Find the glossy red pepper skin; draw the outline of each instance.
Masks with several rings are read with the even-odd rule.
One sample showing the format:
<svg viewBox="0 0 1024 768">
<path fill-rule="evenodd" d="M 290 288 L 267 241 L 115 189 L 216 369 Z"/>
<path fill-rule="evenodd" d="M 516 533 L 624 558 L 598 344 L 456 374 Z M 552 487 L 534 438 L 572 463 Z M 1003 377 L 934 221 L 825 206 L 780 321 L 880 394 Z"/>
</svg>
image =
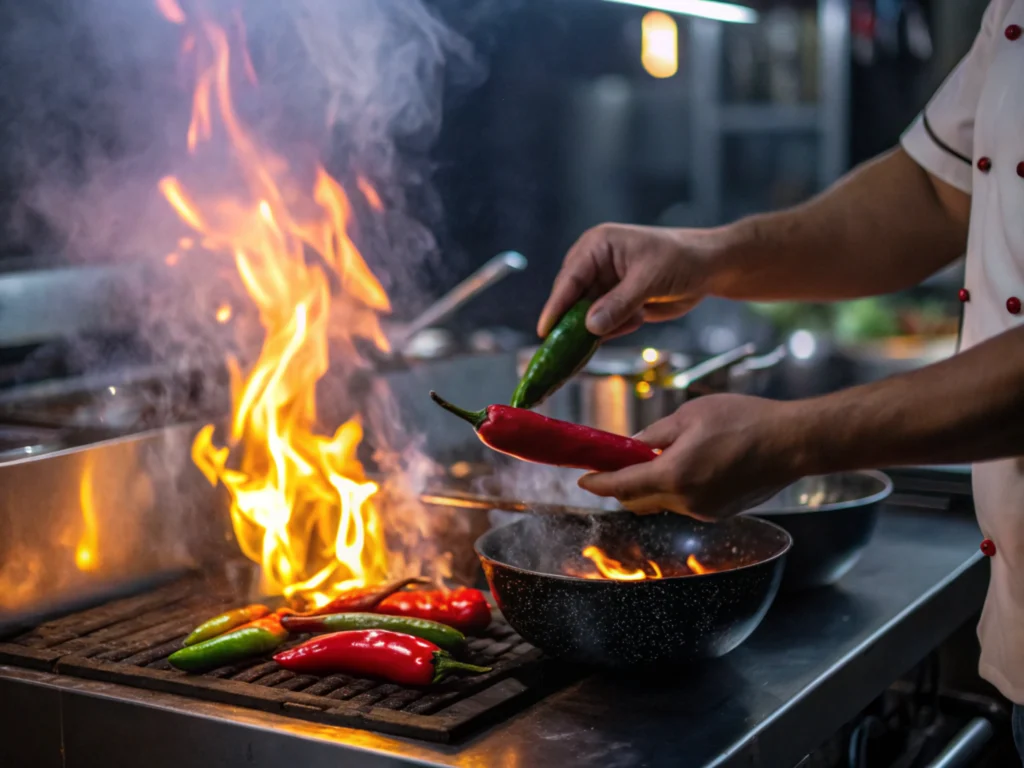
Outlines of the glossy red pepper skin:
<svg viewBox="0 0 1024 768">
<path fill-rule="evenodd" d="M 378 605 L 374 612 L 397 616 L 424 619 L 447 625 L 465 634 L 478 634 L 487 629 L 492 619 L 491 609 L 482 592 L 477 589 L 463 587 L 450 591 L 428 590 L 405 592 L 392 595 Z"/>
<path fill-rule="evenodd" d="M 472 424 L 482 442 L 497 451 L 530 462 L 600 472 L 610 472 L 655 459 L 658 455 L 650 446 L 641 441 L 581 425 L 549 418 L 529 410 L 500 405 L 491 405 L 479 412 L 466 411 L 449 403 L 432 391 L 431 398 L 442 407 Z"/>
<path fill-rule="evenodd" d="M 298 646 L 276 654 L 273 659 L 286 669 L 298 673 L 326 674 L 343 673 L 382 678 L 401 685 L 424 686 L 440 680 L 451 672 L 459 670 L 477 673 L 487 672 L 491 669 L 457 662 L 437 645 L 421 638 L 385 630 L 356 630 L 318 636 Z"/>
<path fill-rule="evenodd" d="M 324 606 L 304 613 L 303 615 L 322 615 L 338 613 L 361 612 L 370 612 L 384 599 L 410 585 L 427 583 L 428 579 L 420 578 L 408 578 L 387 583 L 355 588 L 347 591 L 336 597 Z"/>
</svg>

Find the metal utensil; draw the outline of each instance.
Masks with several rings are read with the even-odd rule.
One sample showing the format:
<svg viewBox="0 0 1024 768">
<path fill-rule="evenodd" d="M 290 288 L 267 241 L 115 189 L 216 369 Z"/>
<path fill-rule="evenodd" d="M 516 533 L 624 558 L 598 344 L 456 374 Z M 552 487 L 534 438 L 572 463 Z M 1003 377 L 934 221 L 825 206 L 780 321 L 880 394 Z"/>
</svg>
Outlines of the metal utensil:
<svg viewBox="0 0 1024 768">
<path fill-rule="evenodd" d="M 503 279 L 511 273 L 525 270 L 528 260 L 521 254 L 514 251 L 507 251 L 497 255 L 447 293 L 411 322 L 392 330 L 390 340 L 394 354 L 400 354 L 411 339 L 419 332 L 444 319 L 471 299 Z"/>
<path fill-rule="evenodd" d="M 525 639 L 548 654 L 583 663 L 614 667 L 676 663 L 724 655 L 743 642 L 759 624 L 775 597 L 792 539 L 783 528 L 753 517 L 740 516 L 718 524 L 705 524 L 674 513 L 646 516 L 619 513 L 589 519 L 530 516 L 483 534 L 475 545 L 495 600 L 508 622 Z M 583 548 L 595 544 L 614 558 L 616 552 L 637 549 L 640 557 L 664 564 L 685 561 L 691 555 L 709 569 L 708 573 L 624 581 L 567 576 L 565 568 L 581 562 Z"/>
<path fill-rule="evenodd" d="M 421 502 L 428 505 L 443 506 L 486 511 L 494 510 L 550 516 L 564 516 L 591 517 L 614 513 L 620 510 L 610 510 L 554 504 L 541 504 L 504 498 L 492 497 L 454 490 L 446 490 L 437 493 L 425 492 L 420 495 Z"/>
</svg>

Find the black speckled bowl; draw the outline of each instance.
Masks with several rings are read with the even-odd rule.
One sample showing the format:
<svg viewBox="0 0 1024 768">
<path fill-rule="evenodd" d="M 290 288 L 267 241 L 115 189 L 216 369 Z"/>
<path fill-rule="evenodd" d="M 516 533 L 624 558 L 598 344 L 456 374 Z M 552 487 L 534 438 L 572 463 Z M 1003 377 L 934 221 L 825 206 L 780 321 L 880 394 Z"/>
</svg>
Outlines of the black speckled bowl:
<svg viewBox="0 0 1024 768">
<path fill-rule="evenodd" d="M 782 527 L 745 515 L 712 526 L 675 514 L 637 516 L 627 513 L 610 513 L 589 517 L 530 516 L 482 535 L 475 545 L 496 602 L 511 626 L 526 640 L 550 654 L 581 663 L 608 666 L 628 666 L 686 662 L 723 655 L 742 643 L 760 623 L 777 593 L 791 537 Z M 683 563 L 691 553 L 706 567 L 723 569 L 700 575 L 687 575 L 637 581 L 617 581 L 565 575 L 567 567 L 578 572 L 589 563 L 579 553 L 593 543 L 620 560 L 629 549 L 662 564 Z"/>
</svg>

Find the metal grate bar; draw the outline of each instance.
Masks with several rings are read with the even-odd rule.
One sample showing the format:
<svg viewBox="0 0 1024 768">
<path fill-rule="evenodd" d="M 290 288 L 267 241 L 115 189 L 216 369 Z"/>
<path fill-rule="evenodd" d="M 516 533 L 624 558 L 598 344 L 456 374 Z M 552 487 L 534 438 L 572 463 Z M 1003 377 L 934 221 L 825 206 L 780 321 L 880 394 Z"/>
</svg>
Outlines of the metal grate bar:
<svg viewBox="0 0 1024 768">
<path fill-rule="evenodd" d="M 525 701 L 560 683 L 563 676 L 554 675 L 538 651 L 520 638 L 499 616 L 485 635 L 468 641 L 465 656 L 469 662 L 493 667 L 492 673 L 455 679 L 430 688 L 415 688 L 337 673 L 321 677 L 296 674 L 283 669 L 267 656 L 222 667 L 201 675 L 187 674 L 171 667 L 167 660 L 196 625 L 235 603 L 197 579 L 189 579 L 145 594 L 121 600 L 51 621 L 0 645 L 0 662 L 55 669 L 59 673 L 234 704 L 330 724 L 338 724 L 445 742 L 466 733 L 473 722 L 482 721 L 516 701 Z"/>
</svg>

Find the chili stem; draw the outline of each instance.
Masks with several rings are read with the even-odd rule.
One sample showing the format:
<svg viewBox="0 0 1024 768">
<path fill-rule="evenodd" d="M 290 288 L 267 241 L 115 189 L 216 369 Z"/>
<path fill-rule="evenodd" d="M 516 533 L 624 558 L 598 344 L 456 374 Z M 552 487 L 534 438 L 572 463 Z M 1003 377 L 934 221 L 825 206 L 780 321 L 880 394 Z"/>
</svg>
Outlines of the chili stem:
<svg viewBox="0 0 1024 768">
<path fill-rule="evenodd" d="M 473 425 L 474 429 L 479 429 L 487 419 L 487 410 L 474 411 L 470 411 L 460 408 L 445 400 L 435 392 L 431 390 L 430 395 L 431 399 L 443 408 Z"/>
<path fill-rule="evenodd" d="M 442 651 L 434 653 L 434 662 L 435 674 L 432 682 L 438 682 L 450 673 L 456 671 L 461 671 L 472 672 L 476 674 L 483 674 L 491 671 L 492 667 L 484 667 L 461 662 L 454 659 L 446 653 Z"/>
</svg>

